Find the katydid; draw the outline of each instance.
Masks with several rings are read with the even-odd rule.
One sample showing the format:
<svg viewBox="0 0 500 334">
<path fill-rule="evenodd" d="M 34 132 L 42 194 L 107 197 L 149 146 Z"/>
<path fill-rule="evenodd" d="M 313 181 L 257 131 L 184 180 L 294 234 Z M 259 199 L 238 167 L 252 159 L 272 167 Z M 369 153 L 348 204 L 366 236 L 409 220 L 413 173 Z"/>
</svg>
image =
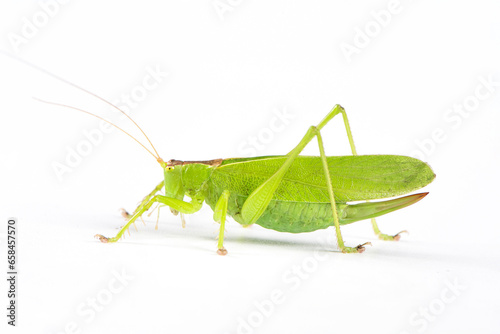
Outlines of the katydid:
<svg viewBox="0 0 500 334">
<path fill-rule="evenodd" d="M 217 253 L 221 255 L 228 254 L 223 244 L 226 219 L 228 215 L 243 226 L 255 224 L 277 231 L 295 233 L 309 232 L 334 226 L 339 250 L 345 253 L 362 253 L 369 242 L 353 247 L 345 247 L 339 226 L 371 218 L 374 231 L 381 240 L 399 240 L 401 232 L 393 236 L 381 233 L 374 218 L 416 203 L 429 193 L 421 193 L 384 201 L 371 202 L 375 200 L 403 195 L 424 187 L 434 179 L 435 175 L 429 165 L 415 158 L 396 155 L 357 155 L 345 110 L 340 105 L 336 105 L 317 126 L 311 126 L 300 142 L 287 155 L 240 158 L 218 159 L 206 161 L 163 160 L 140 127 L 134 122 L 147 139 L 155 153 L 117 126 L 105 120 L 134 139 L 156 159 L 163 171 L 163 179 L 142 201 L 132 214 L 124 213 L 128 221 L 113 238 L 109 238 L 97 233 L 96 238 L 105 243 L 118 241 L 131 225 L 155 204 L 169 207 L 174 214 L 192 214 L 200 210 L 204 201 L 214 210 L 213 219 L 220 224 Z M 338 114 L 342 115 L 352 154 L 351 156 L 325 156 L 321 131 L 324 126 Z M 320 156 L 300 156 L 301 151 L 315 136 L 317 140 Z M 102 119 L 98 116 L 77 108 L 55 103 L 46 102 L 78 110 Z M 364 201 L 357 204 L 347 204 L 354 201 Z"/>
</svg>

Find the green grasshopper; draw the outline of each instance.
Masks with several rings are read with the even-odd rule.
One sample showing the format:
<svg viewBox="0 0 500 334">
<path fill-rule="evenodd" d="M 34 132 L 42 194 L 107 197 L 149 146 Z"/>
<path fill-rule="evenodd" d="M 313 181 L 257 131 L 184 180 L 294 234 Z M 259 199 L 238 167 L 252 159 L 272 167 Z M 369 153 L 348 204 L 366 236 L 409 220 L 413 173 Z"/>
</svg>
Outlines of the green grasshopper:
<svg viewBox="0 0 500 334">
<path fill-rule="evenodd" d="M 230 216 L 244 227 L 254 224 L 277 231 L 295 233 L 309 232 L 334 226 L 339 249 L 344 253 L 362 253 L 369 242 L 353 247 L 345 247 L 339 226 L 371 218 L 374 231 L 381 240 L 399 240 L 401 232 L 393 236 L 381 233 L 374 218 L 416 203 L 429 193 L 421 193 L 390 200 L 375 202 L 368 201 L 402 195 L 427 186 L 436 176 L 426 163 L 414 158 L 395 155 L 357 155 L 346 113 L 340 105 L 336 105 L 317 126 L 311 126 L 300 142 L 287 155 L 221 159 L 205 161 L 190 161 L 170 160 L 166 162 L 161 158 L 145 133 L 132 119 L 117 107 L 96 95 L 84 90 L 111 105 L 127 116 L 140 130 L 153 148 L 154 153 L 125 131 L 105 119 L 75 107 L 43 101 L 47 103 L 71 108 L 91 115 L 109 123 L 134 139 L 156 159 L 163 171 L 163 180 L 145 197 L 132 214 L 124 213 L 128 221 L 113 238 L 109 238 L 97 233 L 96 238 L 105 243 L 118 241 L 134 222 L 150 209 L 154 203 L 169 207 L 174 214 L 192 214 L 200 210 L 204 201 L 212 208 L 214 220 L 220 224 L 217 253 L 221 255 L 228 254 L 223 245 L 226 217 Z M 342 115 L 353 156 L 325 156 L 321 130 L 337 114 Z M 316 136 L 321 156 L 300 156 L 301 151 Z M 353 201 L 366 201 L 358 204 L 347 204 Z"/>
</svg>

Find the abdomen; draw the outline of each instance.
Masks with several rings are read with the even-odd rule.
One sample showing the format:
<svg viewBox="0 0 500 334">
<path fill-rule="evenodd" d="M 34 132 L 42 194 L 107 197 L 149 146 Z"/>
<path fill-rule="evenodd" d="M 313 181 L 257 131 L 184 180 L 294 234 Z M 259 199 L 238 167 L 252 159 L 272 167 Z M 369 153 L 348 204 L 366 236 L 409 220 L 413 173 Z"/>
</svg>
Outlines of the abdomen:
<svg viewBox="0 0 500 334">
<path fill-rule="evenodd" d="M 323 229 L 334 225 L 333 217 L 330 203 L 321 203 L 289 202 L 285 201 L 271 200 L 267 208 L 262 215 L 255 223 L 266 228 L 282 232 L 298 233 L 315 231 L 319 229 Z M 235 220 L 242 225 L 246 225 L 240 214 L 241 209 L 247 197 L 242 195 L 231 193 L 228 204 L 228 214 Z M 223 189 L 218 189 L 209 181 L 205 190 L 205 201 L 213 210 L 218 199 L 222 193 Z"/>
</svg>

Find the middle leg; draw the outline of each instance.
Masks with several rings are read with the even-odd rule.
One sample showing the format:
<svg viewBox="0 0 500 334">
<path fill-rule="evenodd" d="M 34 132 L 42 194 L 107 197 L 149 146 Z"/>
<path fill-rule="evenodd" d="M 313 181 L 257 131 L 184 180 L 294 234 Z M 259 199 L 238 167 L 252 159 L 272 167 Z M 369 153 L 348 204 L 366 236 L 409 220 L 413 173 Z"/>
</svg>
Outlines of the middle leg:
<svg viewBox="0 0 500 334">
<path fill-rule="evenodd" d="M 225 229 L 225 224 L 227 213 L 228 202 L 229 198 L 229 194 L 230 194 L 228 190 L 224 190 L 217 202 L 214 209 L 214 213 L 213 217 L 215 221 L 220 223 L 220 229 L 218 239 L 218 247 L 217 254 L 222 255 L 227 255 L 227 250 L 223 246 L 224 233 Z"/>
</svg>

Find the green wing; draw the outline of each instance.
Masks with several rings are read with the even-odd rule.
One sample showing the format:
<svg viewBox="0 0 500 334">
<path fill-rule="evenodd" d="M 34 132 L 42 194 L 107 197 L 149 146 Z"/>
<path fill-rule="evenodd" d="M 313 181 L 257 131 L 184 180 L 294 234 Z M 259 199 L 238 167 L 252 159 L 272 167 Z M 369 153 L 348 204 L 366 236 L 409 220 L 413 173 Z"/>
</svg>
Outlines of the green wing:
<svg viewBox="0 0 500 334">
<path fill-rule="evenodd" d="M 337 202 L 341 202 L 376 199 L 396 196 L 408 193 L 423 187 L 432 181 L 436 176 L 427 164 L 415 158 L 393 155 L 366 155 L 364 156 L 337 156 L 327 157 L 333 188 Z M 254 158 L 224 159 L 222 165 L 215 169 L 212 175 L 212 181 L 216 186 L 235 194 L 247 196 L 256 188 L 276 172 L 286 159 L 286 156 L 266 156 Z M 291 166 L 274 195 L 273 200 L 296 202 L 311 202 L 320 203 L 329 201 L 322 164 L 319 157 L 311 156 L 299 156 Z"/>
</svg>

